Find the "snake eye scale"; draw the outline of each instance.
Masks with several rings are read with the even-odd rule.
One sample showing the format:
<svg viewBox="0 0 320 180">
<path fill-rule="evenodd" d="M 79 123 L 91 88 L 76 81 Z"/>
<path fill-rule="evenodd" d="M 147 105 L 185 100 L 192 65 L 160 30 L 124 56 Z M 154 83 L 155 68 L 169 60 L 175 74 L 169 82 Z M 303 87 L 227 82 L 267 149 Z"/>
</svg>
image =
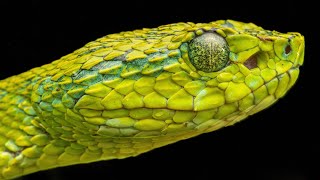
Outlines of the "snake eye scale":
<svg viewBox="0 0 320 180">
<path fill-rule="evenodd" d="M 285 95 L 297 80 L 300 67 L 304 60 L 304 37 L 297 32 L 285 33 L 266 30 L 252 23 L 246 23 L 230 20 L 220 20 L 208 23 L 179 23 L 166 25 L 155 28 L 147 28 L 108 35 L 88 43 L 83 47 L 50 63 L 0 81 L 0 179 L 10 179 L 47 169 L 75 164 L 114 159 L 119 159 L 138 155 L 156 148 L 232 125 L 266 108 Z"/>
</svg>

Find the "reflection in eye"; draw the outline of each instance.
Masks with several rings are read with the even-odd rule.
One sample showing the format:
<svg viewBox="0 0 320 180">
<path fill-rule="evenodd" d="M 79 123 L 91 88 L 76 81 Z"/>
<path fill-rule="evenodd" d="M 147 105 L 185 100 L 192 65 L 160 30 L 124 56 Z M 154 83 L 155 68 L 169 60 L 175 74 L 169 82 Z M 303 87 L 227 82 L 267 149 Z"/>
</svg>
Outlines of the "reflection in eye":
<svg viewBox="0 0 320 180">
<path fill-rule="evenodd" d="M 225 67 L 228 62 L 229 58 L 229 49 L 227 43 L 224 38 L 219 35 L 215 33 L 206 33 L 200 36 L 199 36 L 192 40 L 189 44 L 189 54 L 190 60 L 193 66 L 198 70 L 205 72 L 213 72 L 218 71 Z"/>
</svg>

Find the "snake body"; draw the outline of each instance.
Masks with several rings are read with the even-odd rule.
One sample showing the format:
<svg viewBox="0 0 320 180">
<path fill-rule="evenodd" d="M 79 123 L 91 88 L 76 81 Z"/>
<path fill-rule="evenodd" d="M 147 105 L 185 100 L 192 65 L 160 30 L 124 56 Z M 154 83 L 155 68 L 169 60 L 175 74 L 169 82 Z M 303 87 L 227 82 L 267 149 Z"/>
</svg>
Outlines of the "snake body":
<svg viewBox="0 0 320 180">
<path fill-rule="evenodd" d="M 83 47 L 53 62 L 0 81 L 0 179 L 10 179 L 42 170 L 68 165 L 135 156 L 153 149 L 231 125 L 271 105 L 284 95 L 295 83 L 299 74 L 299 66 L 303 65 L 304 53 L 304 37 L 298 33 L 284 33 L 266 30 L 251 23 L 246 23 L 230 20 L 220 20 L 208 23 L 179 23 L 166 25 L 155 28 L 148 28 L 108 35 L 88 43 Z"/>
</svg>

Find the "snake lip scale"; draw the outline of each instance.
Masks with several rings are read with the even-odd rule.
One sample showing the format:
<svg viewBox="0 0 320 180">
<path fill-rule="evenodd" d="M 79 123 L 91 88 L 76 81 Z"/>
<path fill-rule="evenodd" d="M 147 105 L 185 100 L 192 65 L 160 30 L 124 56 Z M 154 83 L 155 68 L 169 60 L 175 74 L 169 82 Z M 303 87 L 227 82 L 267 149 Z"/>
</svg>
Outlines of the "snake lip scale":
<svg viewBox="0 0 320 180">
<path fill-rule="evenodd" d="M 299 75 L 299 68 L 304 62 L 304 37 L 296 32 L 283 33 L 267 30 L 252 23 L 245 23 L 232 20 L 220 20 L 207 23 L 182 22 L 160 26 L 156 28 L 147 28 L 110 34 L 88 43 L 81 48 L 46 65 L 0 80 L 0 179 L 11 179 L 48 169 L 82 163 L 114 159 L 121 159 L 139 155 L 157 148 L 232 125 L 268 107 L 283 97 L 295 83 Z"/>
</svg>

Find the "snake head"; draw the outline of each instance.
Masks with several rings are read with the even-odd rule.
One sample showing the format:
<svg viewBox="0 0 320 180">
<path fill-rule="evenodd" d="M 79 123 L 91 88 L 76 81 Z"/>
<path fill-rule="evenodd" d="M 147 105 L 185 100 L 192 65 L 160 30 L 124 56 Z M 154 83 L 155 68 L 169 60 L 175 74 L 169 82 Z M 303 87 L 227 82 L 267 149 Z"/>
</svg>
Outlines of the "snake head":
<svg viewBox="0 0 320 180">
<path fill-rule="evenodd" d="M 266 30 L 251 23 L 245 23 L 229 20 L 222 20 L 209 23 L 179 23 L 115 34 L 105 36 L 87 44 L 83 47 L 49 65 L 45 65 L 39 69 L 51 69 L 43 72 L 42 79 L 37 81 L 31 99 L 40 119 L 51 119 L 55 117 L 58 123 L 74 125 L 76 130 L 71 130 L 69 140 L 79 136 L 71 135 L 80 129 L 89 128 L 88 132 L 93 136 L 112 137 L 131 137 L 135 138 L 162 137 L 178 134 L 182 136 L 176 140 L 215 130 L 225 126 L 231 125 L 269 106 L 282 97 L 293 85 L 299 76 L 299 66 L 303 64 L 304 52 L 304 37 L 298 33 L 282 33 Z M 48 128 L 56 137 L 61 136 L 61 132 Z M 56 112 L 52 113 L 42 113 L 48 111 Z"/>
<path fill-rule="evenodd" d="M 304 37 L 298 33 L 282 33 L 266 30 L 251 23 L 245 23 L 229 20 L 222 20 L 209 23 L 179 23 L 108 35 L 88 43 L 83 47 L 51 63 L 0 81 L 0 134 L 2 146 L 0 146 L 0 179 L 8 179 L 37 171 L 66 165 L 133 156 L 172 143 L 231 125 L 269 106 L 285 95 L 297 80 L 304 56 Z"/>
<path fill-rule="evenodd" d="M 231 125 L 269 106 L 285 95 L 297 80 L 299 73 L 299 66 L 303 65 L 304 55 L 304 37 L 298 33 L 281 33 L 274 31 L 265 30 L 251 23 L 243 23 L 230 20 L 213 22 L 212 24 L 220 24 L 210 28 L 207 26 L 197 29 L 192 39 L 181 46 L 183 60 L 190 67 L 190 71 L 200 75 L 200 79 L 205 82 L 204 87 L 195 96 L 193 110 L 201 113 L 201 112 L 216 108 L 214 119 L 204 123 L 206 127 L 214 126 L 206 131 L 211 131 L 217 129 L 217 122 L 225 122 L 224 125 Z M 190 86 L 199 86 L 195 80 Z"/>
</svg>

